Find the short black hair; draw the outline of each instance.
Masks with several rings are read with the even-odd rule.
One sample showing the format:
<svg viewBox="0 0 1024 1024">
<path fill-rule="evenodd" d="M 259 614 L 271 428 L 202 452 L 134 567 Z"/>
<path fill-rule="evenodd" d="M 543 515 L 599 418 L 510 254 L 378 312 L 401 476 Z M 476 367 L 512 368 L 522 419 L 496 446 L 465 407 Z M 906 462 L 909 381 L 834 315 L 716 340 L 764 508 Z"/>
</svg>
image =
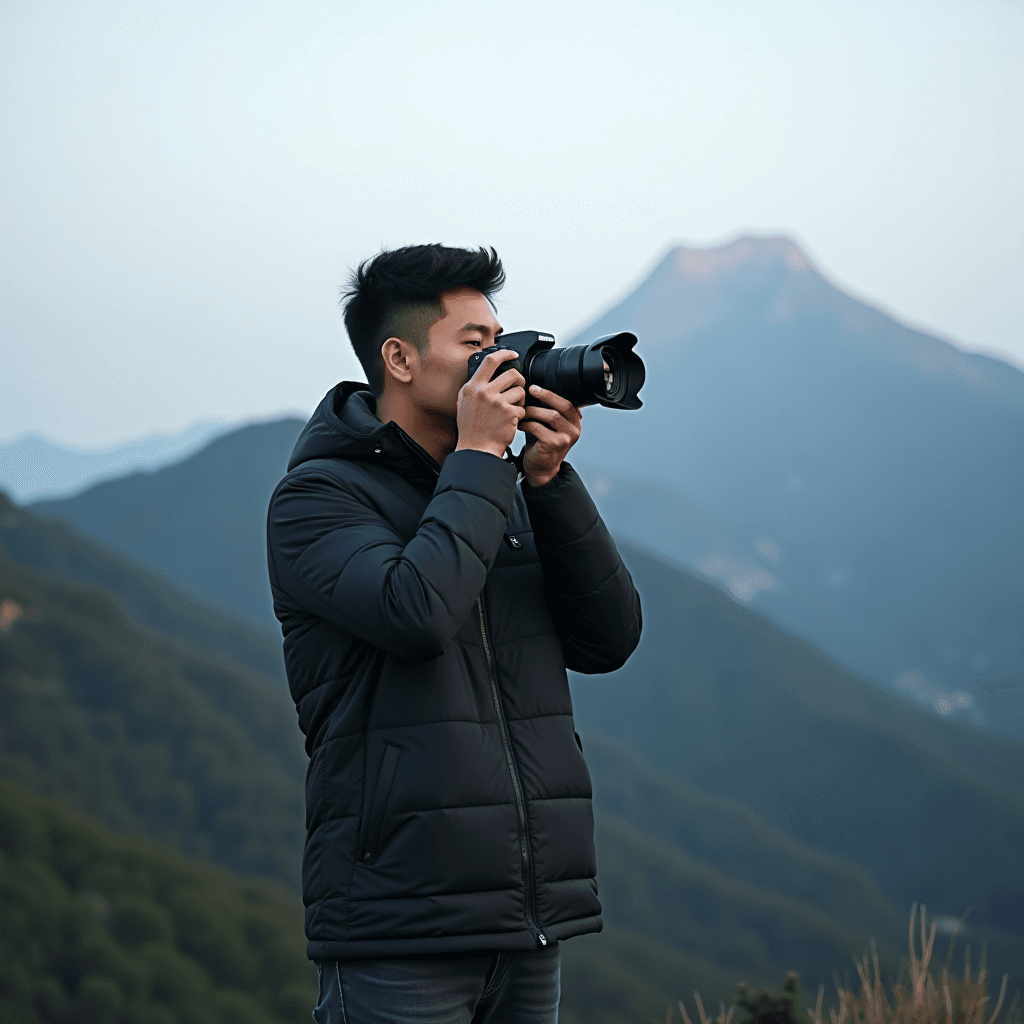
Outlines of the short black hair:
<svg viewBox="0 0 1024 1024">
<path fill-rule="evenodd" d="M 505 284 L 505 273 L 495 249 L 470 250 L 434 244 L 423 244 L 382 251 L 361 263 L 351 276 L 348 288 L 342 294 L 345 326 L 355 353 L 363 368 L 371 391 L 379 398 L 383 392 L 384 375 L 381 348 L 386 338 L 394 336 L 410 342 L 422 353 L 427 347 L 427 329 L 443 315 L 440 293 L 461 287 L 475 288 L 489 299 Z"/>
</svg>

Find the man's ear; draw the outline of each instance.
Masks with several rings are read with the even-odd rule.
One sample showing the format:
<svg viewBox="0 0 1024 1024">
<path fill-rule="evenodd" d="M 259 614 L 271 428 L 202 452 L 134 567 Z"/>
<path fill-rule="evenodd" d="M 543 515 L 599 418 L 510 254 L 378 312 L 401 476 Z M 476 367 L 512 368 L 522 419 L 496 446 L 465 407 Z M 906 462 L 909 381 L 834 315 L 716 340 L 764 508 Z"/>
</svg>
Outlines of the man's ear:
<svg viewBox="0 0 1024 1024">
<path fill-rule="evenodd" d="M 381 353 L 384 368 L 385 378 L 389 376 L 397 382 L 407 384 L 411 382 L 413 377 L 412 363 L 419 356 L 414 345 L 396 337 L 390 337 L 382 344 Z"/>
</svg>

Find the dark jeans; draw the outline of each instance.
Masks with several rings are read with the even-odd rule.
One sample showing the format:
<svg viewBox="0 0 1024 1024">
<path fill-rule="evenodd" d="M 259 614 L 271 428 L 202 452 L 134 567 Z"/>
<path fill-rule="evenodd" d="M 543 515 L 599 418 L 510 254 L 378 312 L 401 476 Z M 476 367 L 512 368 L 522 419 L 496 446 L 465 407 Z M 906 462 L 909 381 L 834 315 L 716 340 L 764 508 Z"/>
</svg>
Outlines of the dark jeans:
<svg viewBox="0 0 1024 1024">
<path fill-rule="evenodd" d="M 319 1024 L 483 1024 L 556 1024 L 560 990 L 558 943 L 545 948 L 525 951 L 505 951 L 471 956 L 327 961 L 318 961 L 319 1001 L 312 1018 Z"/>
</svg>

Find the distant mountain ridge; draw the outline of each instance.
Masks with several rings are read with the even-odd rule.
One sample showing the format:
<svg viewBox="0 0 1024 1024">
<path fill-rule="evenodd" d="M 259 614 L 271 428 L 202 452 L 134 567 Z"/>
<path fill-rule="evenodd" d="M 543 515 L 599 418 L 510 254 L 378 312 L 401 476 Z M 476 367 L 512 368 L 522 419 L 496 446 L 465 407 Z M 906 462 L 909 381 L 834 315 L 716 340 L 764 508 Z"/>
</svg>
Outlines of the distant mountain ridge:
<svg viewBox="0 0 1024 1024">
<path fill-rule="evenodd" d="M 632 545 L 620 542 L 620 550 L 638 587 L 644 608 L 644 635 L 637 651 L 621 670 L 607 675 L 571 677 L 576 721 L 584 737 L 597 732 L 636 748 L 653 767 L 680 775 L 703 792 L 738 801 L 809 848 L 850 859 L 867 870 L 889 900 L 904 907 L 919 899 L 934 910 L 951 900 L 974 908 L 974 920 L 1016 936 L 1024 955 L 1019 923 L 1024 917 L 1024 743 L 987 736 L 967 724 L 938 718 L 862 680 L 751 608 L 734 601 L 706 581 Z M 970 866 L 974 856 L 985 856 L 987 869 Z"/>
<path fill-rule="evenodd" d="M 266 565 L 265 520 L 271 492 L 286 471 L 287 461 L 304 421 L 289 418 L 246 426 L 221 437 L 183 461 L 151 473 L 138 473 L 96 485 L 74 498 L 32 504 L 33 511 L 60 519 L 104 544 L 162 572 L 193 593 L 277 633 L 280 629 L 273 615 Z"/>
<path fill-rule="evenodd" d="M 1024 525 L 1016 511 L 1024 506 L 1024 474 L 1016 471 L 1024 446 L 1024 373 L 997 359 L 965 352 L 847 294 L 829 281 L 790 239 L 746 237 L 710 250 L 673 248 L 632 292 L 565 343 L 572 344 L 617 330 L 634 330 L 649 371 L 640 413 L 592 412 L 572 457 L 593 472 L 624 480 L 641 476 L 745 532 L 745 542 L 701 549 L 665 530 L 665 515 L 652 491 L 631 502 L 628 488 L 617 499 L 619 511 L 612 528 L 655 550 L 727 579 L 738 561 L 760 566 L 778 586 L 756 588 L 751 601 L 861 674 L 939 709 L 961 690 L 980 707 L 984 690 L 1024 686 Z M 753 547 L 759 537 L 777 557 L 767 562 Z"/>
<path fill-rule="evenodd" d="M 953 377 L 989 393 L 999 393 L 1024 400 L 1024 373 L 1009 363 L 987 355 L 965 351 L 946 340 L 902 323 L 897 317 L 863 299 L 856 298 L 834 283 L 791 238 L 783 236 L 743 236 L 721 246 L 708 248 L 672 247 L 632 293 L 564 343 L 582 343 L 586 338 L 620 329 L 621 322 L 643 322 L 645 351 L 656 350 L 667 343 L 677 355 L 680 343 L 700 335 L 706 328 L 735 315 L 738 306 L 769 321 L 786 322 L 799 315 L 818 314 L 838 317 L 845 334 L 877 345 L 881 356 L 928 373 Z"/>
<path fill-rule="evenodd" d="M 200 423 L 176 434 L 157 433 L 144 438 L 99 448 L 83 449 L 59 443 L 37 432 L 23 434 L 0 444 L 0 490 L 7 491 L 15 501 L 21 503 L 69 496 L 104 479 L 119 477 L 134 471 L 151 470 L 179 461 L 217 437 L 237 429 L 237 425 L 229 424 Z"/>
</svg>

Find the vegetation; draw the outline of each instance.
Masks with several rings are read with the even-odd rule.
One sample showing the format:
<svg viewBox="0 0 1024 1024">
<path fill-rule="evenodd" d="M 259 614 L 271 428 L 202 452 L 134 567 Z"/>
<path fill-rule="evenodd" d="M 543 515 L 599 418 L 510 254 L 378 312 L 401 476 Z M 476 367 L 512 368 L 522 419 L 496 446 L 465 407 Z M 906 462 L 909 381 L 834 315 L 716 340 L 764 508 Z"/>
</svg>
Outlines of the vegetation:
<svg viewBox="0 0 1024 1024">
<path fill-rule="evenodd" d="M 0 772 L 41 792 L 59 796 L 118 831 L 141 833 L 179 850 L 243 872 L 265 874 L 297 888 L 304 828 L 303 781 L 306 763 L 291 701 L 284 693 L 238 665 L 134 623 L 117 600 L 99 590 L 59 580 L 0 559 L 0 597 L 21 611 L 0 638 Z"/>
<path fill-rule="evenodd" d="M 926 940 L 926 909 L 922 904 L 920 922 L 921 957 L 916 955 L 914 933 L 917 904 L 913 904 L 909 925 L 909 959 L 901 964 L 900 974 L 892 988 L 892 1002 L 886 996 L 877 953 L 872 949 L 873 977 L 867 957 L 854 961 L 861 984 L 860 995 L 835 978 L 840 1007 L 828 1010 L 830 1024 L 996 1024 L 1006 996 L 1008 974 L 1003 975 L 995 1008 L 989 1013 L 989 997 L 986 992 L 986 955 L 983 947 L 976 977 L 972 979 L 971 949 L 968 944 L 965 949 L 963 978 L 957 978 L 949 972 L 955 944 L 956 932 L 951 937 L 948 954 L 938 982 L 929 970 L 937 926 L 934 920 Z M 735 1024 L 825 1024 L 822 1012 L 824 985 L 819 988 L 816 1006 L 803 1007 L 798 974 L 790 972 L 783 983 L 781 994 L 765 991 L 751 992 L 745 984 L 740 984 L 732 1007 L 728 1011 L 721 1005 L 719 1014 L 712 1022 L 707 1016 L 699 992 L 693 992 L 700 1024 L 732 1024 L 735 1009 L 741 1010 Z M 1007 1011 L 1003 1024 L 1021 1024 L 1020 992 L 1018 989 Z M 681 1000 L 678 1007 L 684 1024 L 693 1024 Z M 665 1024 L 672 1024 L 672 1010 L 669 1006 Z M 904 981 L 905 968 L 909 965 L 910 981 Z"/>
<path fill-rule="evenodd" d="M 305 955 L 298 901 L 265 880 L 247 879 L 186 859 L 150 841 L 116 836 L 90 818 L 0 778 L 0 1023 L 15 1024 L 305 1024 L 316 999 L 315 973 Z"/>
<path fill-rule="evenodd" d="M 94 821 L 8 781 L 0 780 L 0 1023 L 39 1024 L 259 1024 L 306 1021 L 315 998 L 315 977 L 305 956 L 297 900 L 266 881 L 242 878 L 180 856 L 146 840 L 116 836 Z M 739 985 L 731 1008 L 709 1021 L 699 994 L 694 993 L 700 1024 L 996 1024 L 1005 1002 L 1007 979 L 1004 975 L 995 1009 L 989 1014 L 984 949 L 977 977 L 972 977 L 970 946 L 965 951 L 964 978 L 950 976 L 953 940 L 938 982 L 928 971 L 936 934 L 934 921 L 926 942 L 922 907 L 920 958 L 915 955 L 912 912 L 908 985 L 903 983 L 904 963 L 890 1001 L 885 995 L 877 950 L 872 950 L 873 978 L 866 955 L 856 966 L 862 987 L 859 995 L 835 978 L 840 1007 L 823 1016 L 823 985 L 815 1007 L 803 1007 L 798 975 L 789 974 L 779 993 Z M 677 976 L 726 982 L 728 971 L 708 960 L 644 942 L 612 927 L 607 933 L 566 944 L 562 1024 L 628 1021 L 630 1000 L 607 1002 L 588 998 L 587 980 L 603 979 L 621 992 L 649 988 L 645 976 L 675 969 Z M 1017 992 L 1001 1024 L 1022 1024 Z M 693 1024 L 681 1001 L 684 1024 Z"/>
<path fill-rule="evenodd" d="M 203 602 L 165 576 L 81 534 L 63 522 L 47 519 L 17 506 L 0 491 L 0 558 L 62 580 L 99 588 L 118 601 L 136 622 L 215 656 L 228 657 L 286 690 L 286 685 L 279 628 L 266 629 L 236 617 L 222 609 Z"/>
</svg>

